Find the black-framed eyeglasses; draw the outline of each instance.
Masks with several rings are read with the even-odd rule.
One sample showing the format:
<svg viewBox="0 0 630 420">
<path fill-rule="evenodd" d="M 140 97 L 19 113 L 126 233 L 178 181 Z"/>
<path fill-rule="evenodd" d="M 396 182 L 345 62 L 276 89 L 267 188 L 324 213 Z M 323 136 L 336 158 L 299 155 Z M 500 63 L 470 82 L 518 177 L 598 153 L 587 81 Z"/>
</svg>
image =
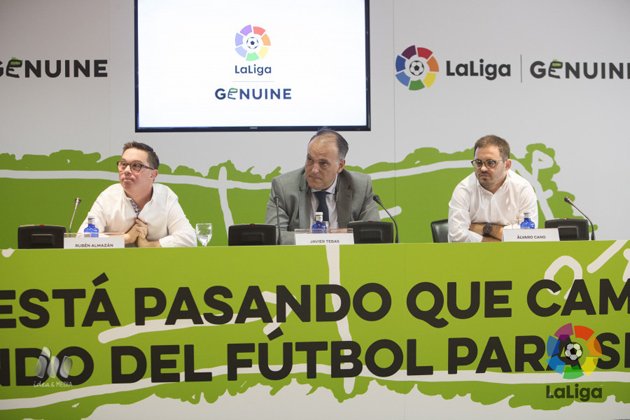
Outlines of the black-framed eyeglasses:
<svg viewBox="0 0 630 420">
<path fill-rule="evenodd" d="M 119 171 L 124 171 L 127 166 L 129 166 L 133 172 L 139 173 L 142 169 L 146 168 L 147 169 L 152 170 L 155 168 L 152 168 L 138 161 L 128 162 L 124 160 L 121 160 L 117 161 L 117 166 Z"/>
<path fill-rule="evenodd" d="M 480 169 L 484 164 L 487 168 L 492 169 L 496 167 L 499 162 L 504 162 L 504 160 L 500 160 L 498 161 L 493 159 L 489 159 L 484 161 L 480 159 L 475 159 L 471 161 L 471 163 L 475 168 Z"/>
</svg>

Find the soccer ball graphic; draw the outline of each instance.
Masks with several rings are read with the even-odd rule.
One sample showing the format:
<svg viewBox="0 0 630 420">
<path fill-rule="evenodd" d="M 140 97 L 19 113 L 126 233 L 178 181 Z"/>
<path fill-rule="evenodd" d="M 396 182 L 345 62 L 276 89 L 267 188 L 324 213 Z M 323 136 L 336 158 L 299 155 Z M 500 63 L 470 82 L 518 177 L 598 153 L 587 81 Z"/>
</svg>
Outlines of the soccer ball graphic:
<svg viewBox="0 0 630 420">
<path fill-rule="evenodd" d="M 258 37 L 250 36 L 245 41 L 245 46 L 250 50 L 255 50 L 259 47 L 260 43 L 260 39 Z"/>
<path fill-rule="evenodd" d="M 410 61 L 408 67 L 409 71 L 412 75 L 417 77 L 422 75 L 425 71 L 425 63 L 417 59 L 415 60 Z"/>
<path fill-rule="evenodd" d="M 566 346 L 564 355 L 572 361 L 575 361 L 580 358 L 582 354 L 582 350 L 580 344 L 576 343 L 570 343 Z"/>
<path fill-rule="evenodd" d="M 240 31 L 235 34 L 235 52 L 247 61 L 255 61 L 264 58 L 267 54 L 271 45 L 270 38 L 264 28 L 250 24 L 243 27 Z"/>
</svg>

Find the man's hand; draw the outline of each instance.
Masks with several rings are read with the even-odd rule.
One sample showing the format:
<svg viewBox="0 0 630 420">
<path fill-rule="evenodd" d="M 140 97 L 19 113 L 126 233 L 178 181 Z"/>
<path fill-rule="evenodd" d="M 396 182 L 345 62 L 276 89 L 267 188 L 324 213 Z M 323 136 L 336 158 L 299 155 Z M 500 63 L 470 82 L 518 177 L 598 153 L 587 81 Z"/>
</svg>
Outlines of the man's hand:
<svg viewBox="0 0 630 420">
<path fill-rule="evenodd" d="M 136 223 L 135 223 L 134 227 L 136 227 L 138 232 L 138 236 L 136 242 L 138 247 L 161 247 L 160 242 L 158 241 L 150 241 L 147 239 L 148 231 L 148 227 L 146 223 L 140 219 L 136 219 Z"/>
<path fill-rule="evenodd" d="M 139 247 L 160 247 L 159 241 L 150 241 L 147 239 L 148 231 L 148 227 L 146 223 L 140 219 L 136 219 L 134 224 L 124 235 L 125 245 L 134 244 L 134 243 Z"/>
<path fill-rule="evenodd" d="M 483 236 L 482 242 L 501 242 L 503 235 L 503 226 L 495 224 L 489 224 L 490 228 L 486 235 L 484 231 L 484 227 L 488 224 L 484 223 L 472 223 L 469 228 L 469 230 Z"/>
<path fill-rule="evenodd" d="M 140 233 L 138 228 L 136 224 L 134 224 L 124 235 L 125 245 L 136 243 L 138 237 Z"/>
</svg>

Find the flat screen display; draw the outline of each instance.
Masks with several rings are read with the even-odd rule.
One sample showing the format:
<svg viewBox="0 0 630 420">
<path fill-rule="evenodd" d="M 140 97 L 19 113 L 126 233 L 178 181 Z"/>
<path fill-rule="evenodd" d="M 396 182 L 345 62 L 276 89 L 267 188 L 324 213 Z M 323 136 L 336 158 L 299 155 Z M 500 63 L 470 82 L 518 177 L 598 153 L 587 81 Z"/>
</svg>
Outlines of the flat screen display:
<svg viewBox="0 0 630 420">
<path fill-rule="evenodd" d="M 136 0 L 135 26 L 136 104 L 136 131 L 186 131 L 315 130 L 324 126 L 340 130 L 370 130 L 369 32 L 369 0 L 241 0 L 236 2 L 207 0 Z"/>
</svg>

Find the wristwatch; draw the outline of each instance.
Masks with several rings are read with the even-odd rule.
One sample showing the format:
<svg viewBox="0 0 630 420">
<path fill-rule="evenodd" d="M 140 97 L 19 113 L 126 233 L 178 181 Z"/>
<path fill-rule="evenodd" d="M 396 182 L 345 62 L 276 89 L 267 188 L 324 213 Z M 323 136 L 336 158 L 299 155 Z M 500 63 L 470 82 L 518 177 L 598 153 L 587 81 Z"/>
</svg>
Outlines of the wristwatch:
<svg viewBox="0 0 630 420">
<path fill-rule="evenodd" d="M 483 236 L 488 237 L 492 236 L 493 225 L 489 223 L 486 223 L 483 228 Z"/>
</svg>

